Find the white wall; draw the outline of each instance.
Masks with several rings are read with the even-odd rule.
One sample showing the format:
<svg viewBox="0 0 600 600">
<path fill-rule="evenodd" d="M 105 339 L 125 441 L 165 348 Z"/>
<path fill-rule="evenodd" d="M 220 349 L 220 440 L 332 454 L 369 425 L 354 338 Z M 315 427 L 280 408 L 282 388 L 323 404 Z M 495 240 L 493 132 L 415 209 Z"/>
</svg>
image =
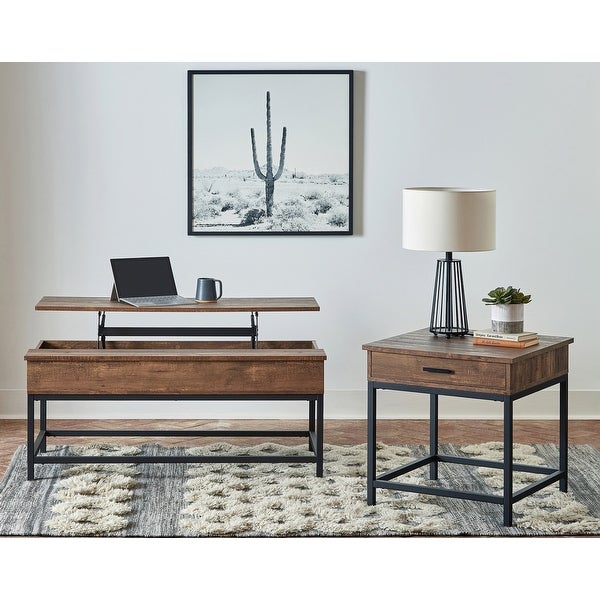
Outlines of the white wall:
<svg viewBox="0 0 600 600">
<path fill-rule="evenodd" d="M 401 249 L 401 188 L 422 185 L 486 186 L 497 189 L 497 251 L 462 255 L 472 327 L 486 327 L 490 317 L 480 298 L 496 285 L 517 284 L 535 297 L 526 308 L 526 329 L 576 337 L 571 350 L 571 416 L 600 418 L 600 372 L 596 364 L 599 222 L 600 65 L 596 64 L 413 63 L 325 64 L 24 63 L 0 65 L 0 281 L 0 417 L 25 416 L 25 352 L 42 338 L 91 339 L 95 336 L 96 315 L 34 312 L 34 306 L 42 295 L 107 295 L 111 287 L 110 256 L 169 254 L 181 293 L 192 296 L 196 277 L 206 275 L 222 278 L 227 296 L 316 296 L 322 312 L 261 315 L 262 339 L 315 339 L 326 351 L 326 417 L 364 417 L 365 359 L 362 343 L 427 326 L 436 255 Z M 186 211 L 186 71 L 195 68 L 288 68 L 355 68 L 355 232 L 354 236 L 250 237 L 187 236 Z M 56 407 L 55 415 L 88 416 L 279 416 L 264 406 L 252 412 L 236 406 L 218 407 L 181 405 L 118 406 L 111 404 L 88 407 Z M 496 403 L 459 400 L 443 403 L 442 416 L 500 416 Z M 556 416 L 555 393 L 546 392 L 522 401 L 521 416 Z M 395 395 L 384 408 L 389 417 L 425 415 L 423 399 Z M 246 325 L 246 317 L 232 315 L 227 323 Z M 198 318 L 195 324 L 216 323 L 215 318 Z M 109 314 L 114 325 L 124 320 Z"/>
</svg>

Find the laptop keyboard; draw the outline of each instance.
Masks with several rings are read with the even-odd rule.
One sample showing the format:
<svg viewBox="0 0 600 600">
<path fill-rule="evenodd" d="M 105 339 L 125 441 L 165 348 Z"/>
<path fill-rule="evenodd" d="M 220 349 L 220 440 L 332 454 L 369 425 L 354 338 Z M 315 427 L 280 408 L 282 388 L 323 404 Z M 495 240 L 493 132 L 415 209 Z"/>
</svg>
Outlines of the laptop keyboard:
<svg viewBox="0 0 600 600">
<path fill-rule="evenodd" d="M 127 298 L 126 300 L 133 304 L 138 306 L 149 305 L 155 306 L 157 305 L 164 306 L 177 305 L 192 304 L 195 302 L 191 299 L 189 299 L 179 296 L 168 295 L 166 296 L 134 297 Z"/>
</svg>

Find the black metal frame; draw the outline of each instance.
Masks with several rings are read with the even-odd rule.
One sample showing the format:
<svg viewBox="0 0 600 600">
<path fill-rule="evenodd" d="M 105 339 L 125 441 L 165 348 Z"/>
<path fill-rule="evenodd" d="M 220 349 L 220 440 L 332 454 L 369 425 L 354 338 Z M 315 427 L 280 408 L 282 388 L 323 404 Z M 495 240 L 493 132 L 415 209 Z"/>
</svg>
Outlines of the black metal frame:
<svg viewBox="0 0 600 600">
<path fill-rule="evenodd" d="M 35 464 L 154 463 L 316 463 L 316 477 L 323 477 L 323 394 L 311 394 L 251 395 L 247 394 L 227 395 L 148 395 L 46 394 L 28 394 L 27 409 L 27 480 L 35 480 Z M 47 402 L 52 401 L 114 401 L 174 400 L 209 401 L 307 401 L 309 406 L 308 423 L 308 430 L 184 430 L 68 430 L 48 429 Z M 243 437 L 308 437 L 308 450 L 313 452 L 313 456 L 289 456 L 279 455 L 251 456 L 225 455 L 197 456 L 114 456 L 107 457 L 85 456 L 50 456 L 39 454 L 47 452 L 47 438 L 60 436 L 65 437 L 84 436 L 107 437 Z M 38 436 L 35 433 L 35 404 L 40 401 L 40 424 Z"/>
<path fill-rule="evenodd" d="M 250 337 L 251 348 L 256 349 L 258 341 L 258 312 L 251 312 L 251 322 L 250 327 L 190 327 L 186 326 L 180 327 L 106 327 L 106 311 L 99 311 L 98 314 L 97 348 L 106 349 L 106 336 L 203 336 L 214 337 L 219 336 Z"/>
<path fill-rule="evenodd" d="M 430 322 L 430 332 L 436 335 L 441 334 L 449 338 L 453 336 L 465 336 L 469 331 L 461 261 L 452 257 L 452 252 L 445 252 L 445 259 L 438 259 L 437 264 Z"/>
<path fill-rule="evenodd" d="M 368 382 L 368 429 L 367 452 L 367 503 L 373 506 L 376 502 L 376 488 L 382 488 L 501 504 L 503 508 L 503 525 L 512 527 L 512 504 L 557 481 L 561 491 L 566 492 L 568 488 L 568 376 L 564 375 L 511 395 L 480 393 L 462 390 L 458 391 L 434 387 L 406 385 L 372 381 Z M 377 389 L 382 389 L 426 393 L 430 395 L 430 453 L 426 456 L 380 474 L 376 474 L 376 451 Z M 503 402 L 504 408 L 504 456 L 502 462 L 438 454 L 438 411 L 439 395 L 458 396 Z M 560 384 L 559 401 L 559 469 L 522 464 L 513 462 L 513 401 L 556 384 Z M 438 465 L 442 462 L 502 469 L 504 473 L 503 495 L 477 493 L 445 488 L 399 483 L 391 480 L 429 464 L 429 478 L 435 481 L 438 477 Z M 512 478 L 514 470 L 547 475 L 542 479 L 514 492 Z"/>
</svg>

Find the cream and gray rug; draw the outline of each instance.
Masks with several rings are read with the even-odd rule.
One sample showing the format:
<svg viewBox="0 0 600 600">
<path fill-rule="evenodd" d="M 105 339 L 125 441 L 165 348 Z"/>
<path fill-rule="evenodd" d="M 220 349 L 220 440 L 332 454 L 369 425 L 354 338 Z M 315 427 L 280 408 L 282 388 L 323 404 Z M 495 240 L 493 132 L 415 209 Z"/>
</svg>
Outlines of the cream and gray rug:
<svg viewBox="0 0 600 600">
<path fill-rule="evenodd" d="M 19 447 L 0 485 L 0 536 L 90 536 L 175 537 L 246 536 L 259 537 L 332 536 L 515 536 L 600 535 L 600 452 L 591 446 L 571 446 L 569 452 L 569 493 L 560 493 L 555 483 L 514 505 L 514 527 L 502 527 L 502 506 L 427 495 L 378 490 L 376 506 L 366 505 L 366 445 L 350 446 L 325 445 L 325 477 L 315 478 L 313 464 L 248 463 L 234 464 L 135 464 L 135 456 L 171 453 L 205 454 L 244 453 L 305 454 L 306 446 L 290 447 L 269 443 L 241 449 L 225 442 L 196 448 L 163 448 L 156 445 L 130 446 L 58 446 L 50 449 L 57 454 L 124 454 L 131 456 L 132 464 L 106 465 L 36 465 L 36 481 L 26 481 L 25 446 Z M 502 476 L 499 470 L 440 464 L 438 485 L 501 494 Z M 424 446 L 378 446 L 378 473 L 428 453 Z M 551 444 L 514 446 L 515 461 L 543 465 L 556 465 L 558 448 Z M 500 460 L 503 451 L 500 442 L 467 446 L 441 445 L 440 452 Z M 402 481 L 426 484 L 428 471 L 424 468 L 402 477 Z M 515 472 L 514 486 L 517 490 L 540 476 Z"/>
</svg>

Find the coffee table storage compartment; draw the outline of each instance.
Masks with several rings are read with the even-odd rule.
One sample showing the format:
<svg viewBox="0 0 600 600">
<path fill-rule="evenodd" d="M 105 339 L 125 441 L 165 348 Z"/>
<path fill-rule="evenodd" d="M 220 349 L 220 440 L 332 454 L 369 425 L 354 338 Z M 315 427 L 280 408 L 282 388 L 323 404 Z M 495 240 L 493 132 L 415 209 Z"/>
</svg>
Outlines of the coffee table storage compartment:
<svg viewBox="0 0 600 600">
<path fill-rule="evenodd" d="M 167 395 L 286 394 L 323 394 L 325 353 L 311 341 L 260 341 L 256 349 L 251 349 L 246 341 L 122 341 L 107 342 L 104 349 L 97 348 L 97 341 L 53 341 L 45 340 L 26 353 L 28 394 L 35 394 Z"/>
</svg>

